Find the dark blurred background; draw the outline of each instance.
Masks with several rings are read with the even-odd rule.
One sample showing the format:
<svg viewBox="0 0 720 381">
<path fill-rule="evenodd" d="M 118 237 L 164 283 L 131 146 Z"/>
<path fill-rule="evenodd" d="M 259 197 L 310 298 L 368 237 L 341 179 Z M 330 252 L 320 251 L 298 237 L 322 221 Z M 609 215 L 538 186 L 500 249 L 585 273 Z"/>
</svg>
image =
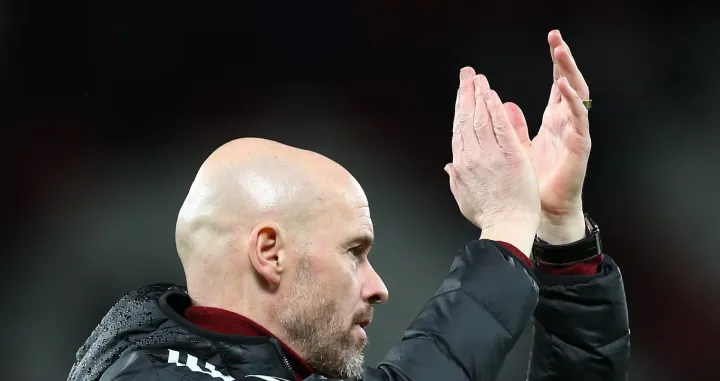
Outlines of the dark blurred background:
<svg viewBox="0 0 720 381">
<path fill-rule="evenodd" d="M 381 359 L 446 274 L 455 251 L 479 233 L 460 215 L 449 191 L 443 165 L 450 160 L 451 123 L 459 68 L 468 64 L 485 74 L 503 99 L 519 103 L 536 132 L 550 89 L 552 74 L 546 35 L 553 27 L 562 30 L 590 86 L 594 105 L 591 114 L 593 148 L 584 199 L 587 211 L 599 222 L 607 250 L 623 269 L 633 332 L 631 380 L 717 380 L 715 346 L 720 340 L 720 277 L 716 276 L 720 258 L 715 249 L 720 222 L 715 194 L 720 181 L 720 131 L 714 105 L 720 98 L 720 62 L 718 17 L 709 6 L 685 0 L 633 5 L 618 0 L 533 2 L 524 1 L 364 2 L 64 2 L 0 1 L 0 55 L 3 185 L 2 312 L 2 381 L 65 380 L 77 349 L 106 312 L 126 291 L 157 281 L 184 282 L 181 268 L 174 251 L 175 217 L 198 167 L 214 148 L 231 139 L 249 136 L 263 137 L 323 153 L 347 167 L 363 185 L 370 200 L 378 240 L 371 259 L 391 291 L 391 301 L 377 311 L 367 355 L 372 364 Z M 531 337 L 526 333 L 506 363 L 500 381 L 524 380 Z"/>
</svg>

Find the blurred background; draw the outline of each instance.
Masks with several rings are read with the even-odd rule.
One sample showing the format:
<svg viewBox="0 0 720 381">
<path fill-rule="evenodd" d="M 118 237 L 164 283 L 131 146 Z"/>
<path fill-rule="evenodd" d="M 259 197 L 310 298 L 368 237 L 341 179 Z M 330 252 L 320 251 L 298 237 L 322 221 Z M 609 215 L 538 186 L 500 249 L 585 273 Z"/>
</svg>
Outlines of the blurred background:
<svg viewBox="0 0 720 381">
<path fill-rule="evenodd" d="M 366 2 L 79 2 L 7 1 L 0 2 L 0 57 L 3 184 L 1 192 L 5 203 L 1 275 L 3 381 L 64 381 L 80 345 L 110 307 L 129 290 L 158 281 L 184 282 L 173 241 L 176 215 L 199 165 L 218 146 L 236 137 L 263 137 L 323 153 L 347 167 L 366 188 L 378 238 L 371 260 L 391 291 L 390 301 L 377 310 L 375 323 L 369 328 L 368 362 L 379 361 L 446 275 L 455 251 L 479 233 L 458 213 L 442 166 L 451 160 L 450 139 L 458 72 L 466 64 L 485 74 L 503 99 L 519 103 L 535 133 L 553 81 L 546 33 L 559 27 L 589 83 L 594 104 L 591 114 L 593 148 L 584 199 L 586 209 L 600 225 L 607 251 L 623 269 L 633 335 L 631 380 L 718 380 L 714 362 L 720 337 L 720 277 L 716 276 L 720 258 L 715 250 L 720 222 L 715 192 L 720 182 L 720 131 L 714 105 L 720 98 L 720 55 L 715 13 L 691 0 L 636 5 L 618 0 L 533 2 L 524 1 Z M 524 380 L 531 341 L 527 333 L 507 360 L 500 381 Z"/>
</svg>

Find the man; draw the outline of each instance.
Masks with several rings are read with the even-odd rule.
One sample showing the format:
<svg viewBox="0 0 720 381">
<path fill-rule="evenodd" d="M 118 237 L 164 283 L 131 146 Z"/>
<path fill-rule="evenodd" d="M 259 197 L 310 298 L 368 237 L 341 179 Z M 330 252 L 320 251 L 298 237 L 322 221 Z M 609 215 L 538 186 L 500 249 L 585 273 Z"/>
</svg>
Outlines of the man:
<svg viewBox="0 0 720 381">
<path fill-rule="evenodd" d="M 557 30 L 549 35 L 555 78 L 540 134 L 530 142 L 523 114 L 514 103 L 502 103 L 485 78 L 467 67 L 461 71 L 452 141 L 453 162 L 446 166 L 453 194 L 463 215 L 481 229 L 480 240 L 471 241 L 458 253 L 445 281 L 411 324 L 402 339 L 377 367 L 364 367 L 362 351 L 374 306 L 387 300 L 388 292 L 367 258 L 374 235 L 367 200 L 359 184 L 344 168 L 320 155 L 261 139 L 239 139 L 221 146 L 203 163 L 180 211 L 176 231 L 177 249 L 187 277 L 187 289 L 171 285 L 152 285 L 129 294 L 112 309 L 82 347 L 68 379 L 89 381 L 204 380 L 319 380 L 323 379 L 402 380 L 495 380 L 510 350 L 534 314 L 535 336 L 529 380 L 626 380 L 629 333 L 623 286 L 617 265 L 600 252 L 597 228 L 583 214 L 581 192 L 590 150 L 586 84 Z"/>
</svg>

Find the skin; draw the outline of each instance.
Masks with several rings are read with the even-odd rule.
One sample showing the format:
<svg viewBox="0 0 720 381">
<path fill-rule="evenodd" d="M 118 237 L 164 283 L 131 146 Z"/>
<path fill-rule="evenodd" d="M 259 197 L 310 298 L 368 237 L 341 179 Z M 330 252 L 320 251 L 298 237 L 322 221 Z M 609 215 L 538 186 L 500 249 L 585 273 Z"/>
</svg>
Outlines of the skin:
<svg viewBox="0 0 720 381">
<path fill-rule="evenodd" d="M 193 304 L 225 309 L 242 315 L 266 327 L 310 363 L 322 375 L 332 378 L 361 376 L 363 364 L 362 349 L 368 340 L 358 323 L 370 323 L 373 305 L 387 301 L 388 291 L 366 258 L 374 237 L 367 200 L 359 184 L 343 167 L 320 155 L 262 139 L 238 139 L 219 148 L 203 164 L 180 211 L 176 231 L 177 248 L 186 273 L 188 288 Z M 553 244 L 569 243 L 585 237 L 581 194 L 590 151 L 588 112 L 581 101 L 590 97 L 588 87 L 559 31 L 551 31 L 548 37 L 553 64 L 554 82 L 539 134 L 530 141 L 523 112 L 513 102 L 503 104 L 484 76 L 475 74 L 473 68 L 463 68 L 453 128 L 453 163 L 446 166 L 452 191 L 464 216 L 483 230 L 481 238 L 509 242 L 529 256 L 534 234 Z"/>
<path fill-rule="evenodd" d="M 553 83 L 539 133 L 531 141 L 527 123 L 521 109 L 511 101 L 503 104 L 504 113 L 497 108 L 497 103 L 489 102 L 486 108 L 480 100 L 483 94 L 490 93 L 495 97 L 485 76 L 476 74 L 472 68 L 464 68 L 461 75 L 453 137 L 453 162 L 444 168 L 450 177 L 450 187 L 464 215 L 472 222 L 483 230 L 482 237 L 512 243 L 524 253 L 529 255 L 534 235 L 552 244 L 567 244 L 584 238 L 586 233 L 582 200 L 582 191 L 591 148 L 588 111 L 581 101 L 590 99 L 589 88 L 567 44 L 557 29 L 547 35 L 553 67 Z M 527 179 L 534 176 L 522 176 L 520 168 L 527 158 L 519 153 L 505 126 L 510 123 L 520 144 L 531 160 L 537 185 Z M 524 187 L 513 189 L 506 184 L 502 188 L 506 195 L 504 199 L 489 196 L 494 186 L 511 177 L 518 185 L 527 182 Z M 540 204 L 539 225 L 534 217 L 538 208 L 526 198 L 518 196 L 529 187 L 537 187 Z M 478 132 L 494 130 L 497 143 L 506 142 L 499 155 L 497 145 L 488 135 Z M 486 194 L 478 199 L 486 205 L 476 203 L 478 191 Z M 473 88 L 476 93 L 475 100 L 468 94 Z M 503 159 L 507 168 L 500 168 Z M 464 142 L 472 143 L 469 150 Z M 462 193 L 464 187 L 471 195 Z M 470 133 L 474 129 L 476 136 Z"/>
<path fill-rule="evenodd" d="M 485 76 L 476 74 L 473 68 L 467 67 L 461 70 L 455 113 L 452 142 L 453 162 L 445 167 L 450 179 L 450 188 L 463 215 L 482 230 L 481 239 L 507 242 L 513 245 L 526 255 L 530 255 L 534 236 L 539 224 L 541 208 L 537 182 L 532 162 L 514 130 L 509 118 L 497 93 L 491 89 Z"/>
<path fill-rule="evenodd" d="M 362 327 L 372 321 L 372 307 L 388 300 L 388 290 L 367 259 L 373 239 L 373 227 L 366 196 L 357 181 L 340 165 L 319 154 L 262 139 L 238 139 L 225 144 L 212 153 L 199 170 L 179 214 L 176 231 L 177 248 L 186 274 L 188 289 L 193 304 L 224 309 L 244 316 L 265 327 L 312 365 L 318 373 L 335 379 L 362 375 L 363 366 L 362 350 L 368 340 Z"/>
<path fill-rule="evenodd" d="M 542 239 L 553 244 L 566 244 L 585 238 L 585 225 L 582 198 L 582 191 L 591 149 L 591 143 L 588 111 L 581 102 L 590 99 L 589 87 L 574 58 L 567 43 L 557 29 L 548 33 L 548 43 L 553 64 L 553 81 L 547 106 L 544 112 L 541 126 L 537 135 L 530 141 L 527 123 L 520 108 L 516 104 L 509 102 L 505 103 L 505 109 L 521 142 L 532 159 L 538 181 L 542 211 L 541 220 L 537 234 Z"/>
</svg>

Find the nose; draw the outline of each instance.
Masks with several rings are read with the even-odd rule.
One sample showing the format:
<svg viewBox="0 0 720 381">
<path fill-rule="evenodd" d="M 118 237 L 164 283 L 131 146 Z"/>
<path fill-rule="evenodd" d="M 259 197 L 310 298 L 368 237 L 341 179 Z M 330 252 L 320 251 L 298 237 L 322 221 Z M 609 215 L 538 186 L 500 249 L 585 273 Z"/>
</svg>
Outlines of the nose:
<svg viewBox="0 0 720 381">
<path fill-rule="evenodd" d="M 389 292 L 384 283 L 368 261 L 365 261 L 365 277 L 362 288 L 362 294 L 361 296 L 364 301 L 369 304 L 381 304 L 388 300 Z"/>
</svg>

